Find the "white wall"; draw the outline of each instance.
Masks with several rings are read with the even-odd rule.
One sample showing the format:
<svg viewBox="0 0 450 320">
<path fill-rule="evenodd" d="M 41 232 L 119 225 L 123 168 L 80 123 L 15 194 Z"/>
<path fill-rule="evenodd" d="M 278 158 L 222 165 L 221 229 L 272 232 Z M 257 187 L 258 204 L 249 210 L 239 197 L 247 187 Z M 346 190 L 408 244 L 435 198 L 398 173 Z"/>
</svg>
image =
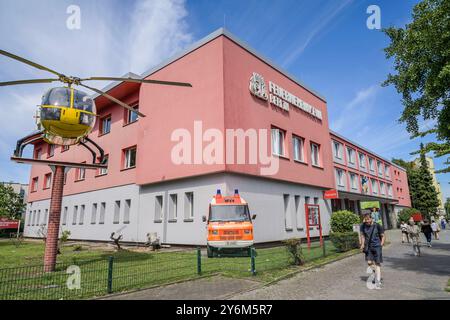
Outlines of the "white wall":
<svg viewBox="0 0 450 320">
<path fill-rule="evenodd" d="M 61 228 L 72 232 L 70 238 L 74 239 L 95 240 L 108 240 L 111 232 L 120 230 L 123 235 L 123 241 L 133 241 L 145 242 L 147 233 L 156 231 L 162 242 L 171 244 L 206 245 L 206 223 L 202 221 L 202 215 L 208 216 L 209 204 L 217 189 L 221 189 L 223 195 L 232 195 L 235 188 L 249 204 L 251 214 L 257 214 L 254 224 L 255 243 L 277 241 L 293 237 L 306 237 L 305 212 L 305 196 L 310 198 L 310 204 L 314 204 L 314 197 L 318 198 L 324 235 L 329 234 L 329 223 L 331 212 L 331 204 L 329 200 L 323 200 L 323 190 L 314 187 L 242 175 L 220 173 L 211 175 L 160 183 L 141 187 L 134 185 L 125 186 L 90 192 L 64 197 L 62 208 L 68 207 L 68 215 L 67 224 Z M 37 237 L 38 226 L 28 226 L 29 212 L 35 210 L 41 210 L 41 221 L 44 214 L 45 209 L 49 208 L 49 200 L 45 200 L 28 204 L 25 226 L 25 236 L 32 237 Z M 185 192 L 194 192 L 194 214 L 193 219 L 185 219 Z M 169 198 L 171 194 L 177 194 L 177 219 L 169 221 Z M 155 221 L 155 204 L 156 196 L 163 196 L 163 219 L 159 222 Z M 131 200 L 130 224 L 123 224 L 124 202 L 127 198 Z M 121 200 L 120 220 L 118 224 L 113 223 L 115 201 Z M 100 202 L 106 202 L 105 224 L 99 224 Z M 93 203 L 97 203 L 97 224 L 91 224 L 91 212 Z M 78 205 L 78 217 L 76 226 L 72 224 L 74 205 Z M 80 225 L 80 207 L 85 204 L 85 212 L 84 223 Z M 309 232 L 312 237 L 320 235 L 318 229 L 314 228 Z M 289 198 L 287 217 L 285 210 L 284 195 Z M 299 196 L 298 206 L 295 205 L 295 196 Z M 290 228 L 286 228 L 286 218 L 288 222 Z"/>
</svg>

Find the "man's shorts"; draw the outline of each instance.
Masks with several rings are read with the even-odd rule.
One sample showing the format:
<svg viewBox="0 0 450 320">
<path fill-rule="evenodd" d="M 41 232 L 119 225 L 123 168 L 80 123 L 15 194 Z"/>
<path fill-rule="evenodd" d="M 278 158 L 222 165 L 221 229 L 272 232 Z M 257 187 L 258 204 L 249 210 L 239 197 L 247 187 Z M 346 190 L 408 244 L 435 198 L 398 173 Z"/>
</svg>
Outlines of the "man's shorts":
<svg viewBox="0 0 450 320">
<path fill-rule="evenodd" d="M 382 247 L 380 246 L 376 247 L 369 247 L 369 249 L 365 256 L 365 260 L 368 261 L 373 261 L 377 264 L 379 264 L 383 262 L 382 253 Z"/>
</svg>

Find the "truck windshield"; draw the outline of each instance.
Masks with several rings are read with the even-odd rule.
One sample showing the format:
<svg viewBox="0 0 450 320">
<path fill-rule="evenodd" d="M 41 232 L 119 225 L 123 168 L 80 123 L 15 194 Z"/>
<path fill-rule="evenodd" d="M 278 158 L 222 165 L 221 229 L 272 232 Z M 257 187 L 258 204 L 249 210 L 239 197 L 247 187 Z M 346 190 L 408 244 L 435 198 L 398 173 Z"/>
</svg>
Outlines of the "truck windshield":
<svg viewBox="0 0 450 320">
<path fill-rule="evenodd" d="M 211 206 L 209 221 L 250 221 L 250 217 L 249 210 L 247 205 L 219 205 L 217 206 Z"/>
</svg>

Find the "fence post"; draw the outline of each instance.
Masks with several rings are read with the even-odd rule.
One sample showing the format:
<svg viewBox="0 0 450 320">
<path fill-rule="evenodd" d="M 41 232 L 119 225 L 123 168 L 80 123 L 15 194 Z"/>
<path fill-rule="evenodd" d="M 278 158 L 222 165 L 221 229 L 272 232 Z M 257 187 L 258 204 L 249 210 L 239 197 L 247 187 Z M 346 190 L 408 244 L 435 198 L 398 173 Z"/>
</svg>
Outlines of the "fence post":
<svg viewBox="0 0 450 320">
<path fill-rule="evenodd" d="M 256 274 L 255 257 L 255 249 L 253 246 L 251 249 L 251 272 L 254 277 Z"/>
<path fill-rule="evenodd" d="M 112 289 L 113 275 L 113 256 L 110 256 L 108 259 L 108 275 L 107 288 L 107 292 L 108 294 L 112 293 Z"/>
<path fill-rule="evenodd" d="M 322 245 L 323 253 L 323 257 L 326 257 L 326 244 L 324 243 L 326 243 L 324 239 Z"/>
<path fill-rule="evenodd" d="M 197 274 L 200 275 L 201 275 L 201 248 L 199 247 L 197 247 Z"/>
</svg>

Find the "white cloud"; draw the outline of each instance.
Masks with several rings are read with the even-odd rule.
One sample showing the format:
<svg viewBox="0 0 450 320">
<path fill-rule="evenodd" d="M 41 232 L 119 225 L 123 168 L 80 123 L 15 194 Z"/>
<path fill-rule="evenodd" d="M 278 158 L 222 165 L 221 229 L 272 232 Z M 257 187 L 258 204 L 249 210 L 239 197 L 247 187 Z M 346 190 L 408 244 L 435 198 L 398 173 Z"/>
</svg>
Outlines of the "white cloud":
<svg viewBox="0 0 450 320">
<path fill-rule="evenodd" d="M 17 54 L 65 74 L 77 76 L 120 76 L 130 71 L 142 73 L 192 42 L 192 38 L 185 20 L 187 13 L 184 0 L 90 1 L 78 1 L 81 11 L 81 30 L 69 30 L 66 26 L 66 20 L 69 16 L 66 12 L 66 8 L 73 3 L 69 0 L 59 1 L 46 1 L 2 0 L 0 4 L 0 45 L 1 49 Z M 0 180 L 4 179 L 7 169 L 16 167 L 8 162 L 16 140 L 35 129 L 34 120 L 35 108 L 40 102 L 41 96 L 50 85 L 25 85 L 0 88 L 0 124 L 2 131 L 0 138 Z M 5 57 L 0 57 L 0 81 L 34 78 L 53 77 L 50 73 L 38 70 Z M 108 82 L 92 82 L 91 85 L 101 88 Z M 19 176 L 28 178 L 28 174 L 17 174 Z M 29 170 L 26 166 L 22 166 L 25 173 Z"/>
<path fill-rule="evenodd" d="M 335 106 L 336 110 L 339 110 L 337 117 L 330 122 L 331 128 L 335 131 L 344 133 L 345 131 L 358 132 L 361 130 L 367 131 L 368 129 L 366 120 L 370 117 L 372 111 L 376 105 L 376 97 L 379 90 L 379 85 L 373 85 L 366 88 L 359 90 L 351 101 L 343 106 Z"/>
<path fill-rule="evenodd" d="M 345 7 L 350 4 L 354 0 L 344 0 L 337 5 L 328 10 L 325 10 L 323 14 L 321 15 L 312 23 L 313 27 L 312 29 L 308 31 L 308 34 L 301 44 L 292 50 L 292 48 L 290 52 L 285 58 L 283 62 L 283 66 L 286 67 L 292 63 L 299 57 L 312 41 L 318 37 L 329 25 Z"/>
</svg>

